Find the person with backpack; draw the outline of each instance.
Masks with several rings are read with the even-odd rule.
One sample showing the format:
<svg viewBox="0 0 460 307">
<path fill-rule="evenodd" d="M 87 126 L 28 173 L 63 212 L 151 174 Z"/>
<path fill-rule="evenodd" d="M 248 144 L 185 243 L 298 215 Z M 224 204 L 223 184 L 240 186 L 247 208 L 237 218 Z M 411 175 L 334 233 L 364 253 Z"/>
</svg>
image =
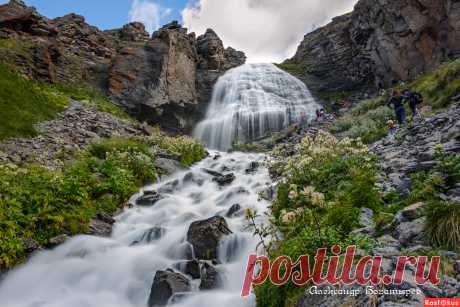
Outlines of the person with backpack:
<svg viewBox="0 0 460 307">
<path fill-rule="evenodd" d="M 407 89 L 403 92 L 403 96 L 406 101 L 408 101 L 408 103 L 413 115 L 413 117 L 420 117 L 419 107 L 423 102 L 423 96 L 419 93 Z"/>
<path fill-rule="evenodd" d="M 405 120 L 405 115 L 404 98 L 399 90 L 394 90 L 392 96 L 387 104 L 390 108 L 392 104 L 395 111 L 395 114 L 398 121 L 399 125 L 403 125 Z"/>
</svg>

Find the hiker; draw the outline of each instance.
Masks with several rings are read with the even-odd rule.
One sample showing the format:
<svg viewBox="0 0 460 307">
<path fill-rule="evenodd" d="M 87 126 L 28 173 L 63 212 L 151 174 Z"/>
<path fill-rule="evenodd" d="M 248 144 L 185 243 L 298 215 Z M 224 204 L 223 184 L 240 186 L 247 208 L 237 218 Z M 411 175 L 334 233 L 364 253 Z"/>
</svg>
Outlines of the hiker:
<svg viewBox="0 0 460 307">
<path fill-rule="evenodd" d="M 392 96 L 387 104 L 390 108 L 392 104 L 395 111 L 395 114 L 398 121 L 399 125 L 403 125 L 405 120 L 405 108 L 403 102 L 404 104 L 404 98 L 399 90 L 394 90 Z"/>
<path fill-rule="evenodd" d="M 389 134 L 392 138 L 396 133 L 397 129 L 397 125 L 396 125 L 395 121 L 391 120 L 389 120 L 388 119 L 387 124 L 389 130 Z"/>
<path fill-rule="evenodd" d="M 403 96 L 406 101 L 408 101 L 409 106 L 412 112 L 412 116 L 415 117 L 420 117 L 419 107 L 423 102 L 423 96 L 419 93 L 406 89 L 403 93 Z"/>
</svg>

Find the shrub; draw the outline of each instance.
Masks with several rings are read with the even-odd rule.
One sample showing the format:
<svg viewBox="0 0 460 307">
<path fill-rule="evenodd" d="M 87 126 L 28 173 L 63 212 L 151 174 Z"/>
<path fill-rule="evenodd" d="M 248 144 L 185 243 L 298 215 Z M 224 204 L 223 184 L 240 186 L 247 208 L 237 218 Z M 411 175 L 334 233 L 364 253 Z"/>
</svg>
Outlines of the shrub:
<svg viewBox="0 0 460 307">
<path fill-rule="evenodd" d="M 147 143 L 152 146 L 158 147 L 160 149 L 167 152 L 171 156 L 175 157 L 179 161 L 185 166 L 189 166 L 195 162 L 201 160 L 207 156 L 208 154 L 205 148 L 201 143 L 194 139 L 187 136 L 172 137 L 165 134 L 157 130 L 154 134 L 147 139 Z"/>
<path fill-rule="evenodd" d="M 330 129 L 334 133 L 340 133 L 343 137 L 360 138 L 366 143 L 371 143 L 383 137 L 387 134 L 387 121 L 394 117 L 394 112 L 386 106 L 382 105 L 384 101 L 382 96 L 376 98 L 367 100 L 359 104 L 350 110 L 350 112 L 341 117 L 334 122 Z"/>
<path fill-rule="evenodd" d="M 439 201 L 432 201 L 425 206 L 427 218 L 426 225 L 426 231 L 432 243 L 436 246 L 459 252 L 460 250 L 460 207 L 458 204 L 441 202 Z"/>
</svg>

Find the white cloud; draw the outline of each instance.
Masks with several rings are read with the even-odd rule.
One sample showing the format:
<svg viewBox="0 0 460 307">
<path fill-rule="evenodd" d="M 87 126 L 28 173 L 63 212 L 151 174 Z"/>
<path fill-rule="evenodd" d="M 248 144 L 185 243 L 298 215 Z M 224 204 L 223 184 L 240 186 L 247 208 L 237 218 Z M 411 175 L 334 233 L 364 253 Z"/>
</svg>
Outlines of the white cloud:
<svg viewBox="0 0 460 307">
<path fill-rule="evenodd" d="M 246 52 L 250 62 L 279 62 L 287 58 L 292 57 L 299 43 L 305 34 L 317 27 L 325 24 L 334 17 L 350 11 L 357 0 L 230 0 L 199 0 L 194 4 L 189 4 L 182 12 L 183 21 L 185 26 L 198 34 L 204 33 L 207 28 L 213 28 L 222 39 L 224 44 Z"/>
<path fill-rule="evenodd" d="M 129 17 L 131 22 L 135 21 L 141 22 L 145 25 L 147 32 L 151 33 L 156 30 L 160 27 L 160 22 L 161 16 L 163 9 L 159 5 L 152 1 L 146 0 L 134 0 L 132 3 L 131 9 L 129 13 Z"/>
</svg>

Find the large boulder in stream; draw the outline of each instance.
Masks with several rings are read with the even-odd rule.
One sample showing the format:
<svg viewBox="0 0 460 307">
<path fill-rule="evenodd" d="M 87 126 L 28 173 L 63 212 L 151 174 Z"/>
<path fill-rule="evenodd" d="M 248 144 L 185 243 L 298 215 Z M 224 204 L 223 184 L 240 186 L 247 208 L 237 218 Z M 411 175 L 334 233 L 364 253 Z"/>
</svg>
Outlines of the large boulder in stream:
<svg viewBox="0 0 460 307">
<path fill-rule="evenodd" d="M 217 259 L 219 242 L 225 237 L 233 232 L 229 228 L 225 218 L 219 216 L 215 216 L 209 219 L 195 222 L 191 224 L 187 234 L 187 240 L 193 247 L 196 258 L 202 260 L 210 260 Z"/>
<path fill-rule="evenodd" d="M 148 307 L 159 307 L 166 306 L 171 297 L 173 297 L 175 294 L 187 292 L 191 291 L 190 281 L 184 275 L 180 274 L 169 269 L 165 271 L 157 271 L 155 275 L 148 302 Z"/>
</svg>

